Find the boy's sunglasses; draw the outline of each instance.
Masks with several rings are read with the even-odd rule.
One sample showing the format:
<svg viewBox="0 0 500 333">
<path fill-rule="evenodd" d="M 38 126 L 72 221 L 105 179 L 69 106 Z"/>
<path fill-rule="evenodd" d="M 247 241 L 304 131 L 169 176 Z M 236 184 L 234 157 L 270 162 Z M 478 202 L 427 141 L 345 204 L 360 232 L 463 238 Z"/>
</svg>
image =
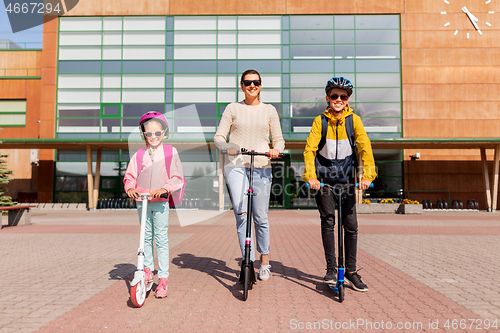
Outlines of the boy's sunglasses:
<svg viewBox="0 0 500 333">
<path fill-rule="evenodd" d="M 240 82 L 246 86 L 250 86 L 253 83 L 256 87 L 261 85 L 261 80 L 244 80 Z"/>
<path fill-rule="evenodd" d="M 339 96 L 338 94 L 332 94 L 330 97 L 330 99 L 334 101 L 338 99 L 340 97 L 342 101 L 347 101 L 349 99 L 349 95 L 348 97 L 347 95 L 343 94 Z"/>
<path fill-rule="evenodd" d="M 160 137 L 162 135 L 163 131 L 158 131 L 154 132 L 144 132 L 144 135 L 148 138 L 152 137 L 153 133 L 156 137 Z"/>
</svg>

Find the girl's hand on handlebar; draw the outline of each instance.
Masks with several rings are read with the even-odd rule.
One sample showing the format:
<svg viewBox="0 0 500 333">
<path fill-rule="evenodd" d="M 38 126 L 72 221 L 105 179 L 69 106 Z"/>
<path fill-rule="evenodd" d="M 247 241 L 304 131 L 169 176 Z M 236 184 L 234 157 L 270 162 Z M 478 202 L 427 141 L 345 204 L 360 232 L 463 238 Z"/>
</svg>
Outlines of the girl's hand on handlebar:
<svg viewBox="0 0 500 333">
<path fill-rule="evenodd" d="M 167 190 L 163 189 L 159 189 L 155 190 L 152 190 L 150 193 L 150 197 L 155 198 L 159 198 L 162 194 L 167 193 Z"/>
<path fill-rule="evenodd" d="M 364 190 L 368 189 L 371 183 L 372 182 L 366 179 L 362 179 L 359 184 L 359 189 Z"/>
<path fill-rule="evenodd" d="M 140 193 L 135 189 L 132 188 L 127 191 L 127 195 L 131 198 L 135 198 L 133 199 L 140 197 Z"/>
<path fill-rule="evenodd" d="M 321 183 L 316 179 L 310 179 L 308 182 L 310 186 L 311 189 L 318 190 L 320 189 L 320 185 Z"/>
<path fill-rule="evenodd" d="M 239 154 L 239 150 L 235 147 L 231 147 L 227 149 L 227 154 L 232 156 L 237 155 Z"/>
<path fill-rule="evenodd" d="M 270 149 L 269 152 L 269 159 L 272 159 L 279 158 L 279 151 L 275 149 Z"/>
</svg>

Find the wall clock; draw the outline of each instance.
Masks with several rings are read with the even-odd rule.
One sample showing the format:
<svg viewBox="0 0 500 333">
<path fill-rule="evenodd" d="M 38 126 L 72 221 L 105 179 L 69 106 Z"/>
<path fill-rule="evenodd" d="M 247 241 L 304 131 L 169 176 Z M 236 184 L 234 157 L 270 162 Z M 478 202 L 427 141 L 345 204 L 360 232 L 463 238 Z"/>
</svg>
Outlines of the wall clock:
<svg viewBox="0 0 500 333">
<path fill-rule="evenodd" d="M 493 0 L 477 0 L 473 1 L 457 0 L 444 0 L 444 2 L 449 9 L 448 11 L 442 11 L 441 15 L 447 15 L 451 13 L 455 13 L 460 10 L 463 14 L 461 19 L 469 22 L 471 28 L 476 31 L 471 33 L 469 29 L 465 31 L 468 40 L 470 38 L 475 34 L 479 36 L 483 36 L 483 31 L 481 30 L 492 26 L 492 17 L 495 13 L 492 9 L 491 6 Z M 444 27 L 455 27 L 461 25 L 457 22 L 452 22 L 456 19 L 456 15 L 445 22 Z M 455 29 L 453 34 L 456 36 L 460 33 L 459 29 Z M 482 20 L 479 20 L 475 15 L 481 15 Z M 468 7 L 463 4 L 466 2 L 471 5 Z"/>
</svg>

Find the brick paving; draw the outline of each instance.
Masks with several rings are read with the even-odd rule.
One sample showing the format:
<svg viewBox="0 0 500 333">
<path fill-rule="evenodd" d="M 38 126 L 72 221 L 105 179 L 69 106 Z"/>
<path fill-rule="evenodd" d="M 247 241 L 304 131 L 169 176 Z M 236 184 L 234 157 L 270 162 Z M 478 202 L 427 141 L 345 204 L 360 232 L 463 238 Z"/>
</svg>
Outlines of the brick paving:
<svg viewBox="0 0 500 333">
<path fill-rule="evenodd" d="M 240 256 L 232 212 L 217 214 L 191 211 L 191 222 L 182 224 L 173 213 L 171 217 L 169 297 L 159 300 L 151 292 L 142 309 L 133 308 L 128 293 L 130 280 L 135 269 L 139 227 L 136 211 L 116 211 L 88 212 L 33 211 L 32 226 L 3 228 L 0 232 L 3 270 L 0 275 L 4 288 L 0 298 L 0 332 L 196 332 L 282 332 L 297 331 L 316 332 L 324 330 L 350 332 L 391 330 L 408 332 L 475 331 L 500 331 L 485 328 L 485 320 L 500 320 L 500 276 L 498 255 L 500 248 L 500 220 L 495 213 L 425 213 L 420 216 L 382 215 L 360 215 L 358 266 L 361 275 L 370 288 L 369 292 L 361 294 L 347 287 L 345 302 L 339 303 L 334 293 L 321 281 L 325 268 L 317 212 L 313 210 L 288 211 L 274 210 L 270 212 L 272 279 L 254 285 L 246 302 L 242 302 L 242 287 L 237 280 Z M 453 330 L 453 324 L 466 324 L 466 329 Z M 195 219 L 207 219 L 202 223 L 192 224 Z"/>
</svg>

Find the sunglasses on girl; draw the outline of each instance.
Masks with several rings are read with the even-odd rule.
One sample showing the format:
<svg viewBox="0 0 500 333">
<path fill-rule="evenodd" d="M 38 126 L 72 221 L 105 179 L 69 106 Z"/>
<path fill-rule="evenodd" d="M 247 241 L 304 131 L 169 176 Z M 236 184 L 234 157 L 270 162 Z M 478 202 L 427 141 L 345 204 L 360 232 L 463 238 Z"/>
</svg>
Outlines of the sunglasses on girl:
<svg viewBox="0 0 500 333">
<path fill-rule="evenodd" d="M 261 80 L 243 80 L 242 83 L 243 84 L 246 86 L 250 86 L 253 83 L 256 87 L 261 85 Z"/>
<path fill-rule="evenodd" d="M 344 94 L 343 94 L 339 96 L 340 95 L 333 93 L 330 97 L 330 99 L 335 101 L 336 100 L 340 97 L 342 101 L 347 101 L 349 98 L 349 96 L 348 96 Z"/>
<path fill-rule="evenodd" d="M 158 131 L 154 132 L 144 132 L 144 135 L 148 138 L 152 137 L 153 133 L 156 137 L 160 137 L 162 135 L 163 131 Z"/>
</svg>

